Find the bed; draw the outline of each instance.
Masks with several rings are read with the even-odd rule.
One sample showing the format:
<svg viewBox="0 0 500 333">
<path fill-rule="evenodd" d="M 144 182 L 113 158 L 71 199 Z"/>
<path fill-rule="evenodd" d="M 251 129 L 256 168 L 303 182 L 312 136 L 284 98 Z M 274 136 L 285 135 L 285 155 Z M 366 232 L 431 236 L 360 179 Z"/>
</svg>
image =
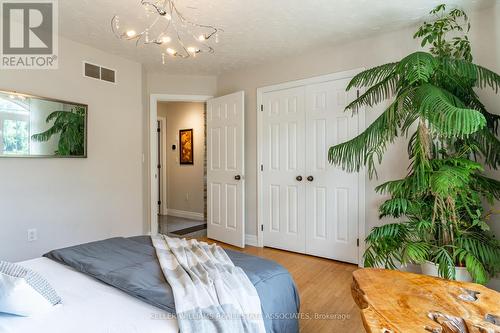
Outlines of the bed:
<svg viewBox="0 0 500 333">
<path fill-rule="evenodd" d="M 46 278 L 57 291 L 63 300 L 63 304 L 54 308 L 51 312 L 37 317 L 29 318 L 0 314 L 0 333 L 29 333 L 34 332 L 71 333 L 86 333 L 91 332 L 102 333 L 178 333 L 177 321 L 165 311 L 137 299 L 113 287 L 77 271 L 72 268 L 47 258 L 39 258 L 22 262 L 20 264 L 37 272 Z M 151 318 L 161 318 L 153 320 Z"/>
<path fill-rule="evenodd" d="M 178 332 L 177 321 L 173 315 L 175 311 L 171 289 L 161 274 L 149 236 L 140 236 L 129 238 L 115 238 L 52 251 L 44 257 L 19 263 L 40 273 L 52 284 L 63 300 L 63 304 L 47 314 L 34 318 L 17 317 L 0 314 L 0 333 L 53 332 L 153 333 L 160 332 L 165 333 Z M 300 306 L 298 293 L 292 278 L 283 267 L 272 261 L 235 251 L 225 250 L 235 265 L 241 267 L 254 285 L 260 297 L 266 332 L 298 332 L 298 320 L 296 315 Z"/>
</svg>

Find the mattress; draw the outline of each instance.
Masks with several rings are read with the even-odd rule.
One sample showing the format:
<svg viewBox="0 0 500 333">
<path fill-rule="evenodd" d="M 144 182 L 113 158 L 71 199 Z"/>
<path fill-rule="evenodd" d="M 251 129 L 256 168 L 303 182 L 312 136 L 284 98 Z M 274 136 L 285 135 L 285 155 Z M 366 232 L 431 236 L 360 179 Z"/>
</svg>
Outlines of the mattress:
<svg viewBox="0 0 500 333">
<path fill-rule="evenodd" d="M 141 301 L 115 288 L 66 266 L 46 258 L 39 258 L 18 263 L 37 272 L 47 279 L 62 298 L 63 304 L 57 306 L 50 312 L 39 316 L 31 317 L 21 317 L 4 314 L 0 314 L 0 333 L 69 333 L 161 333 L 178 333 L 177 320 L 165 311 Z"/>
<path fill-rule="evenodd" d="M 43 256 L 63 264 L 67 265 L 84 274 L 91 276 L 124 292 L 142 301 L 172 314 L 176 313 L 173 293 L 171 287 L 165 279 L 157 258 L 155 249 L 151 243 L 151 236 L 138 236 L 129 238 L 117 237 L 88 243 L 51 251 Z M 300 300 L 297 288 L 290 274 L 285 268 L 274 261 L 236 251 L 225 249 L 227 254 L 234 264 L 242 269 L 255 287 L 260 298 L 265 329 L 269 333 L 299 333 L 298 313 L 300 308 Z"/>
</svg>

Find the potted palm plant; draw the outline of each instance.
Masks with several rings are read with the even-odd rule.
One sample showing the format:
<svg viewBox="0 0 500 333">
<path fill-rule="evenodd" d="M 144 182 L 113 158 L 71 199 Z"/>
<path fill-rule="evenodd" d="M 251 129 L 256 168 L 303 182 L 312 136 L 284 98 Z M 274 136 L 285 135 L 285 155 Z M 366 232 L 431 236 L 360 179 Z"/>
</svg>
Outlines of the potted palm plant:
<svg viewBox="0 0 500 333">
<path fill-rule="evenodd" d="M 52 126 L 47 130 L 41 133 L 35 134 L 31 137 L 34 141 L 45 142 L 49 140 L 54 135 L 59 134 L 58 148 L 55 152 L 56 155 L 63 156 L 81 156 L 85 154 L 85 118 L 86 112 L 85 107 L 77 106 L 70 111 L 55 111 L 48 115 L 46 119 L 47 124 L 53 121 Z"/>
<path fill-rule="evenodd" d="M 367 166 L 369 177 L 376 176 L 376 161 L 380 162 L 387 145 L 400 135 L 409 137 L 408 151 L 411 162 L 406 178 L 387 182 L 377 187 L 377 192 L 391 196 L 379 208 L 381 217 L 391 216 L 403 221 L 374 228 L 366 239 L 365 266 L 381 266 L 395 269 L 398 264 L 417 263 L 435 269 L 440 276 L 455 280 L 460 266 L 465 267 L 473 280 L 479 283 L 485 283 L 500 270 L 500 244 L 490 231 L 486 221 L 493 212 L 485 212 L 481 200 L 486 199 L 491 201 L 500 199 L 500 182 L 485 176 L 481 162 L 488 167 L 497 168 L 500 164 L 500 142 L 496 136 L 500 117 L 487 111 L 475 92 L 475 88 L 492 88 L 497 92 L 500 85 L 500 75 L 472 62 L 471 46 L 467 34 L 471 26 L 465 12 L 456 8 L 447 13 L 445 5 L 439 5 L 430 12 L 436 16 L 433 22 L 422 24 L 413 38 L 421 38 L 422 48 L 430 44 L 429 52 L 421 51 L 410 54 L 400 61 L 379 66 L 365 71 L 354 77 L 347 88 L 367 88 L 363 94 L 345 108 L 356 113 L 361 106 L 371 107 L 390 98 L 392 103 L 365 131 L 353 139 L 329 148 L 329 161 L 348 171 L 357 171 Z M 450 33 L 455 36 L 448 40 Z"/>
</svg>

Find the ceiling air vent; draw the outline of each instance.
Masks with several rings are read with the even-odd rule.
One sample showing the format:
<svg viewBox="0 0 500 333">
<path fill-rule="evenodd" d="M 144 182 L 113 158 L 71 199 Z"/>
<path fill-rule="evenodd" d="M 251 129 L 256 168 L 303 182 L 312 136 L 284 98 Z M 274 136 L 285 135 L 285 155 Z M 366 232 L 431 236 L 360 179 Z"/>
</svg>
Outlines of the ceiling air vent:
<svg viewBox="0 0 500 333">
<path fill-rule="evenodd" d="M 115 70 L 110 69 L 86 62 L 84 62 L 84 76 L 87 77 L 105 81 L 107 82 L 116 83 L 116 75 Z"/>
</svg>

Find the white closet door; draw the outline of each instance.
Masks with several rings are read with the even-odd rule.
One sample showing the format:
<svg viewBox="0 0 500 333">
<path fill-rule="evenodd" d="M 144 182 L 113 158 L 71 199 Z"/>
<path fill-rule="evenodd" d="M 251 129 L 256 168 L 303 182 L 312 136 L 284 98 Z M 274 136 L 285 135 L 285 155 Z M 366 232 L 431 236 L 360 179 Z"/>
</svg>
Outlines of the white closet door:
<svg viewBox="0 0 500 333">
<path fill-rule="evenodd" d="M 329 164 L 327 154 L 329 147 L 352 138 L 358 134 L 358 117 L 344 111 L 346 104 L 355 98 L 355 93 L 344 91 L 350 79 L 345 79 L 306 86 L 306 181 L 307 185 L 306 224 L 306 253 L 313 255 L 354 263 L 358 263 L 358 250 L 357 246 L 358 228 L 358 174 L 344 172 L 339 168 Z"/>
<path fill-rule="evenodd" d="M 244 91 L 212 99 L 207 102 L 207 198 L 207 234 L 209 238 L 217 240 L 240 247 L 245 247 L 244 236 L 245 232 L 244 205 Z"/>
<path fill-rule="evenodd" d="M 295 88 L 271 92 L 263 94 L 262 140 L 263 144 L 263 174 L 262 185 L 263 205 L 264 245 L 297 252 L 305 251 L 305 177 L 305 138 L 304 87 Z"/>
</svg>

